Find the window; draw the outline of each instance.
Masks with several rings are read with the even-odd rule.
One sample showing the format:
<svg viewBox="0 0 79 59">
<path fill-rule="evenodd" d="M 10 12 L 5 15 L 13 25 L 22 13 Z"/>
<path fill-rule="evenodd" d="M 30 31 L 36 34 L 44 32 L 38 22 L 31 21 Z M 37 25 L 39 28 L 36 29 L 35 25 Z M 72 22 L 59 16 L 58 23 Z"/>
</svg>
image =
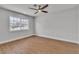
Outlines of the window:
<svg viewBox="0 0 79 59">
<path fill-rule="evenodd" d="M 11 16 L 9 17 L 10 27 L 10 31 L 14 31 L 21 30 L 28 30 L 29 28 L 29 23 L 28 19 L 26 19 L 15 17 Z"/>
</svg>

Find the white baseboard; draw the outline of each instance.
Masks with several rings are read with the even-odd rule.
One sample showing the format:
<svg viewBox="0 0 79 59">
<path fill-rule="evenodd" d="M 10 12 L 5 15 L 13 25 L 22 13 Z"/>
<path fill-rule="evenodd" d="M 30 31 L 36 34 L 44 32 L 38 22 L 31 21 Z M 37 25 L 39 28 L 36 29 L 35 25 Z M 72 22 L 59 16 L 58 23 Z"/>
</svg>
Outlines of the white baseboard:
<svg viewBox="0 0 79 59">
<path fill-rule="evenodd" d="M 15 38 L 4 41 L 0 42 L 0 44 L 3 44 L 9 42 L 16 40 L 19 40 L 26 37 L 29 37 L 35 34 L 29 34 L 31 35 L 27 35 Z"/>
<path fill-rule="evenodd" d="M 30 34 L 31 35 L 27 35 L 15 38 L 4 41 L 0 42 L 0 44 L 6 43 L 9 42 L 16 40 L 23 39 L 21 38 L 29 37 L 33 35 L 36 35 L 37 36 L 49 38 L 58 40 L 70 42 L 79 44 L 79 42 L 77 41 L 71 41 L 67 39 L 63 39 L 58 37 L 54 37 L 50 36 L 42 35 Z"/>
<path fill-rule="evenodd" d="M 48 38 L 53 39 L 64 41 L 74 43 L 79 44 L 79 42 L 77 41 L 73 41 L 66 39 L 62 39 L 62 38 L 49 36 L 43 35 L 38 35 L 36 36 L 44 37 Z"/>
</svg>

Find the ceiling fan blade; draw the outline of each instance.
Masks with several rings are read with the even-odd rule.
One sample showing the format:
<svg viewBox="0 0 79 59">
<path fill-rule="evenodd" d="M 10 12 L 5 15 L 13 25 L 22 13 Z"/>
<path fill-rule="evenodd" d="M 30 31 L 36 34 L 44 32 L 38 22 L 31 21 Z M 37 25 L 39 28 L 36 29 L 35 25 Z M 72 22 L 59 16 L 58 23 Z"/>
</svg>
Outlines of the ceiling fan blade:
<svg viewBox="0 0 79 59">
<path fill-rule="evenodd" d="M 38 11 L 34 13 L 35 14 L 39 13 L 38 12 Z"/>
<path fill-rule="evenodd" d="M 41 5 L 38 5 L 39 9 L 41 9 Z"/>
<path fill-rule="evenodd" d="M 36 10 L 38 9 L 33 8 L 29 8 L 29 9 Z"/>
<path fill-rule="evenodd" d="M 38 5 L 36 4 L 32 5 L 35 7 Z"/>
<path fill-rule="evenodd" d="M 48 4 L 47 4 L 40 9 L 43 9 L 45 8 L 48 7 Z"/>
<path fill-rule="evenodd" d="M 47 11 L 43 11 L 41 12 L 48 13 L 48 11 Z"/>
</svg>

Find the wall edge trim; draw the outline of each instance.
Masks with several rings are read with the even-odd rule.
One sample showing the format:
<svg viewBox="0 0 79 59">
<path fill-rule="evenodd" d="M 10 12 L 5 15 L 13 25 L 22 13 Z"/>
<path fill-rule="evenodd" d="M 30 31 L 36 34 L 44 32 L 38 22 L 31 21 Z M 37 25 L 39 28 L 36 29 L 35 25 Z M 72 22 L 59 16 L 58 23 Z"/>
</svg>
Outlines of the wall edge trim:
<svg viewBox="0 0 79 59">
<path fill-rule="evenodd" d="M 15 38 L 4 41 L 0 42 L 0 44 L 4 44 L 10 42 L 17 40 L 19 40 L 23 38 L 33 36 L 35 34 L 30 34 L 28 35 L 27 35 Z"/>
<path fill-rule="evenodd" d="M 73 41 L 65 39 L 67 40 L 65 40 L 62 38 L 49 36 L 43 35 L 38 35 L 36 36 L 44 37 L 48 38 L 53 39 L 64 41 L 74 43 L 79 44 L 79 42 L 77 41 Z"/>
</svg>

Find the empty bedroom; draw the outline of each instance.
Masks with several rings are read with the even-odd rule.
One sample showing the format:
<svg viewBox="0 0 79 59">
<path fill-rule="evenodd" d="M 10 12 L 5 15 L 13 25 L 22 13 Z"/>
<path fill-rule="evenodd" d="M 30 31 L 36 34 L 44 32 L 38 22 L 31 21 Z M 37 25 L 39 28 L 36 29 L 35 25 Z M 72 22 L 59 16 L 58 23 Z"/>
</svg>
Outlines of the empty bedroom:
<svg viewBox="0 0 79 59">
<path fill-rule="evenodd" d="M 77 4 L 0 4 L 0 54 L 79 54 L 79 5 Z"/>
</svg>

